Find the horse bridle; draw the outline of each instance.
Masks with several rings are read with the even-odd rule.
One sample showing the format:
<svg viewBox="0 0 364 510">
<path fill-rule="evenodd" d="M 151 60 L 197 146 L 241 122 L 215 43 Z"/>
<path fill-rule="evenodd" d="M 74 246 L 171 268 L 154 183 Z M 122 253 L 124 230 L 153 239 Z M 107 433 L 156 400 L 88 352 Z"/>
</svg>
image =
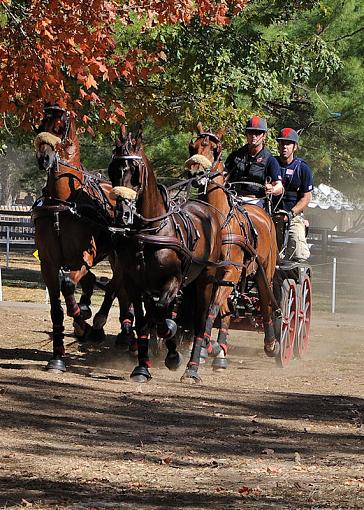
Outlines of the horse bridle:
<svg viewBox="0 0 364 510">
<path fill-rule="evenodd" d="M 220 138 L 216 135 L 212 133 L 208 132 L 202 132 L 194 139 L 196 140 L 191 140 L 190 145 L 190 147 L 194 145 L 194 143 L 195 143 L 202 138 L 206 138 L 207 137 L 216 144 L 216 148 L 213 149 L 214 158 L 214 162 L 216 161 L 220 161 L 222 152 L 222 143 Z"/>
<path fill-rule="evenodd" d="M 138 184 L 139 190 L 138 188 L 137 194 L 139 194 L 141 190 L 145 187 L 146 183 L 146 167 L 142 156 L 130 154 L 131 153 L 125 154 L 120 155 L 116 154 L 116 149 L 115 147 L 112 157 L 112 161 L 116 161 L 119 160 L 128 162 L 129 161 L 139 161 L 138 165 L 134 166 L 138 168 Z M 127 169 L 131 171 L 129 164 L 125 168 L 121 168 L 121 179 L 123 179 L 124 174 Z M 126 146 L 126 151 L 129 152 L 128 148 Z"/>
</svg>

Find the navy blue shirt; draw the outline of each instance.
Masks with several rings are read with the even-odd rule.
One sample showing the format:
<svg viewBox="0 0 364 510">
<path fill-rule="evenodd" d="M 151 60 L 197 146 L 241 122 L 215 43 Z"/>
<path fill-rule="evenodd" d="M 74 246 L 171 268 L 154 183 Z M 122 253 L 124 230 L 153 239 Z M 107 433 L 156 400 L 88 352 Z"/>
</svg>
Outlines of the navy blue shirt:
<svg viewBox="0 0 364 510">
<path fill-rule="evenodd" d="M 248 143 L 246 145 L 231 153 L 226 160 L 225 164 L 225 168 L 228 174 L 228 182 L 234 182 L 244 180 L 257 182 L 263 185 L 267 177 L 270 177 L 271 182 L 282 181 L 282 174 L 280 166 L 278 162 L 268 149 L 264 147 L 257 155 L 253 156 L 250 155 L 248 149 Z M 264 190 L 255 190 L 253 185 L 247 188 L 243 186 L 241 190 L 242 194 L 253 194 L 257 196 L 265 196 Z M 258 169 L 257 173 L 250 173 L 252 168 Z"/>
<path fill-rule="evenodd" d="M 277 209 L 282 209 L 288 211 L 290 211 L 294 206 L 302 197 L 305 193 L 313 191 L 313 177 L 311 169 L 303 159 L 295 157 L 290 164 L 285 165 L 281 162 L 279 157 L 277 155 L 276 159 L 280 166 L 283 179 L 282 181 L 285 191 L 283 199 L 278 205 Z"/>
</svg>

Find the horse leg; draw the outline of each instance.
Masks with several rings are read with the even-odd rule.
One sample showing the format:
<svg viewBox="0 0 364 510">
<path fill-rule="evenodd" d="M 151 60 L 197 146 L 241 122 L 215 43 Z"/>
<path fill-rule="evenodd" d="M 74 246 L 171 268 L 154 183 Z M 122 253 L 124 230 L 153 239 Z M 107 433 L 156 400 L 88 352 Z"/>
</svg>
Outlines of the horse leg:
<svg viewBox="0 0 364 510">
<path fill-rule="evenodd" d="M 209 310 L 204 336 L 208 355 L 213 356 L 212 368 L 215 370 L 226 369 L 228 364 L 226 356 L 227 356 L 228 345 L 227 341 L 229 328 L 231 317 L 231 312 L 228 301 L 232 290 L 232 286 L 228 285 L 219 286 L 215 295 L 214 301 Z M 227 282 L 232 285 L 236 285 L 240 281 L 241 275 L 241 269 L 234 266 L 228 266 L 221 278 L 217 277 L 219 281 Z M 221 321 L 217 341 L 212 340 L 211 336 L 212 328 L 218 314 L 220 312 Z M 238 255 L 242 258 L 241 253 Z"/>
<path fill-rule="evenodd" d="M 65 353 L 64 342 L 64 324 L 63 326 L 64 316 L 63 309 L 61 304 L 60 295 L 60 286 L 58 274 L 59 270 L 58 267 L 41 259 L 41 270 L 43 279 L 48 290 L 50 300 L 52 327 L 53 355 L 48 363 L 46 369 L 53 372 L 66 372 L 66 367 L 63 358 Z"/>
<path fill-rule="evenodd" d="M 276 338 L 273 324 L 271 311 L 272 307 L 270 294 L 266 278 L 264 277 L 263 268 L 259 266 L 256 276 L 256 281 L 258 289 L 259 297 L 263 320 L 264 332 L 264 351 L 268 357 L 274 357 L 278 354 L 280 346 L 279 342 Z"/>
<path fill-rule="evenodd" d="M 189 362 L 185 371 L 181 378 L 181 382 L 187 382 L 192 384 L 201 382 L 201 379 L 198 374 L 198 369 L 200 364 L 201 350 L 204 344 L 204 335 L 209 307 L 211 300 L 214 282 L 214 271 L 210 269 L 205 269 L 196 281 L 196 302 L 194 318 L 195 316 L 195 334 Z"/>
<path fill-rule="evenodd" d="M 84 320 L 90 319 L 92 315 L 92 312 L 90 307 L 91 303 L 91 298 L 93 293 L 96 280 L 96 276 L 89 270 L 81 279 L 80 282 L 82 293 L 79 303 L 78 303 L 80 308 L 81 314 Z"/>
<path fill-rule="evenodd" d="M 117 337 L 115 344 L 116 347 L 128 350 L 131 352 L 136 352 L 137 350 L 136 340 L 133 327 L 134 319 L 134 307 L 131 303 L 126 314 L 119 313 L 119 320 L 121 329 Z M 122 307 L 122 303 L 125 298 L 118 296 L 119 304 L 120 311 L 121 311 Z"/>
<path fill-rule="evenodd" d="M 229 311 L 227 315 L 221 316 L 221 322 L 219 330 L 217 342 L 219 351 L 215 356 L 212 362 L 212 367 L 214 371 L 218 371 L 227 369 L 228 365 L 227 355 L 228 347 L 228 338 L 231 316 Z"/>
<path fill-rule="evenodd" d="M 180 366 L 182 362 L 182 356 L 177 349 L 177 344 L 175 336 L 177 332 L 177 324 L 171 317 L 176 314 L 175 301 L 180 285 L 180 280 L 177 278 L 172 278 L 164 288 L 158 301 L 154 307 L 155 318 L 157 326 L 157 333 L 158 337 L 164 339 L 167 350 L 167 354 L 165 360 L 166 367 L 170 370 L 177 370 Z"/>
<path fill-rule="evenodd" d="M 90 307 L 91 303 L 91 299 L 94 289 L 96 278 L 94 274 L 90 271 L 86 271 L 88 272 L 79 280 L 81 286 L 82 292 L 80 300 L 78 304 L 80 311 L 79 318 L 73 322 L 74 332 L 79 341 L 85 340 L 89 341 L 89 334 L 91 329 L 86 320 L 92 317 L 92 312 Z M 71 272 L 70 275 L 72 280 L 77 280 L 77 272 Z M 76 277 L 72 276 L 76 273 Z"/>
<path fill-rule="evenodd" d="M 149 357 L 149 332 L 148 321 L 142 307 L 142 301 L 140 297 L 134 297 L 133 301 L 135 313 L 135 325 L 137 336 L 138 367 L 136 366 L 130 376 L 130 377 L 134 382 L 145 383 L 149 381 L 152 377 L 149 370 L 151 366 L 151 361 Z"/>
<path fill-rule="evenodd" d="M 94 317 L 92 326 L 87 336 L 87 340 L 91 342 L 98 343 L 104 341 L 105 337 L 104 325 L 106 324 L 109 313 L 112 305 L 115 298 L 115 290 L 111 280 L 106 286 L 104 297 L 103 301 L 100 308 Z"/>
<path fill-rule="evenodd" d="M 63 276 L 61 280 L 61 291 L 64 297 L 67 311 L 67 315 L 73 318 L 73 323 L 76 335 L 82 338 L 86 335 L 88 330 L 90 327 L 86 322 L 82 315 L 80 307 L 77 303 L 74 295 L 77 283 L 87 274 L 88 270 L 86 266 L 82 266 L 81 270 L 75 271 L 70 271 L 69 275 Z"/>
</svg>

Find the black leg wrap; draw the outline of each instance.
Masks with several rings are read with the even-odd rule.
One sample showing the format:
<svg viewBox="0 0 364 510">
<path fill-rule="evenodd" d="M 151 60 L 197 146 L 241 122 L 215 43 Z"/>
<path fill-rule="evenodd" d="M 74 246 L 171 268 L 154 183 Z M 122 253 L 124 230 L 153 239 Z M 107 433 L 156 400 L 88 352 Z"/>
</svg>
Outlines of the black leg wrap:
<svg viewBox="0 0 364 510">
<path fill-rule="evenodd" d="M 149 381 L 152 377 L 147 367 L 142 366 L 138 366 L 134 368 L 134 369 L 130 376 L 130 377 L 134 382 L 141 383 L 145 383 Z"/>
<path fill-rule="evenodd" d="M 80 312 L 80 316 L 83 320 L 87 320 L 91 318 L 92 316 L 92 312 L 90 308 L 87 304 L 83 304 L 80 302 L 79 306 Z"/>
<path fill-rule="evenodd" d="M 133 329 L 126 331 L 123 329 L 117 336 L 115 343 L 115 347 L 116 347 L 122 351 L 127 351 L 129 348 L 131 344 L 136 342 L 136 339 L 135 334 Z"/>
<path fill-rule="evenodd" d="M 61 282 L 61 291 L 63 295 L 65 298 L 73 294 L 74 294 L 75 289 L 75 285 L 73 281 L 68 277 L 67 276 L 63 278 Z"/>
<path fill-rule="evenodd" d="M 202 345 L 200 352 L 200 363 L 205 363 L 206 359 L 208 358 L 209 354 L 208 347 L 209 349 L 210 341 L 207 346 Z"/>
<path fill-rule="evenodd" d="M 97 344 L 102 342 L 106 340 L 106 336 L 105 332 L 103 328 L 99 329 L 94 329 L 92 326 L 91 328 L 88 332 L 85 341 Z"/>
<path fill-rule="evenodd" d="M 209 356 L 214 357 L 216 357 L 221 351 L 221 347 L 218 342 L 214 341 L 211 341 L 209 346 L 208 351 Z"/>
</svg>

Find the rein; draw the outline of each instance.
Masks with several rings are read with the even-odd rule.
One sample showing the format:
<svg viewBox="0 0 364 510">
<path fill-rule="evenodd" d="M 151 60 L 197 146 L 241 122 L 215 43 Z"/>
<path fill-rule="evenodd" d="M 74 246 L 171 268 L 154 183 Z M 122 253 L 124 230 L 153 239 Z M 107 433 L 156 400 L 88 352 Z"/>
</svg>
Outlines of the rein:
<svg viewBox="0 0 364 510">
<path fill-rule="evenodd" d="M 50 196 L 42 197 L 36 201 L 33 207 L 33 220 L 45 214 L 69 212 L 79 219 L 87 223 L 93 224 L 107 231 L 110 223 L 105 216 L 105 215 L 111 219 L 113 216 L 113 208 L 106 194 L 102 188 L 98 179 L 92 175 L 84 171 L 82 165 L 78 166 L 72 164 L 60 157 L 58 151 L 55 150 L 55 163 L 46 170 L 49 178 L 50 173 L 55 165 L 54 175 L 55 181 L 65 177 L 75 179 L 79 183 L 81 187 L 76 189 L 75 192 L 83 191 L 94 201 L 96 205 L 78 203 L 77 198 L 73 201 L 69 201 Z M 100 221 L 96 221 L 89 216 L 81 213 L 88 211 L 94 214 L 97 212 L 97 220 L 101 220 L 104 225 L 100 225 Z M 69 172 L 64 172 L 60 173 L 59 166 L 63 166 L 72 170 L 76 171 L 79 175 Z M 99 214 L 100 209 L 105 214 Z"/>
</svg>

